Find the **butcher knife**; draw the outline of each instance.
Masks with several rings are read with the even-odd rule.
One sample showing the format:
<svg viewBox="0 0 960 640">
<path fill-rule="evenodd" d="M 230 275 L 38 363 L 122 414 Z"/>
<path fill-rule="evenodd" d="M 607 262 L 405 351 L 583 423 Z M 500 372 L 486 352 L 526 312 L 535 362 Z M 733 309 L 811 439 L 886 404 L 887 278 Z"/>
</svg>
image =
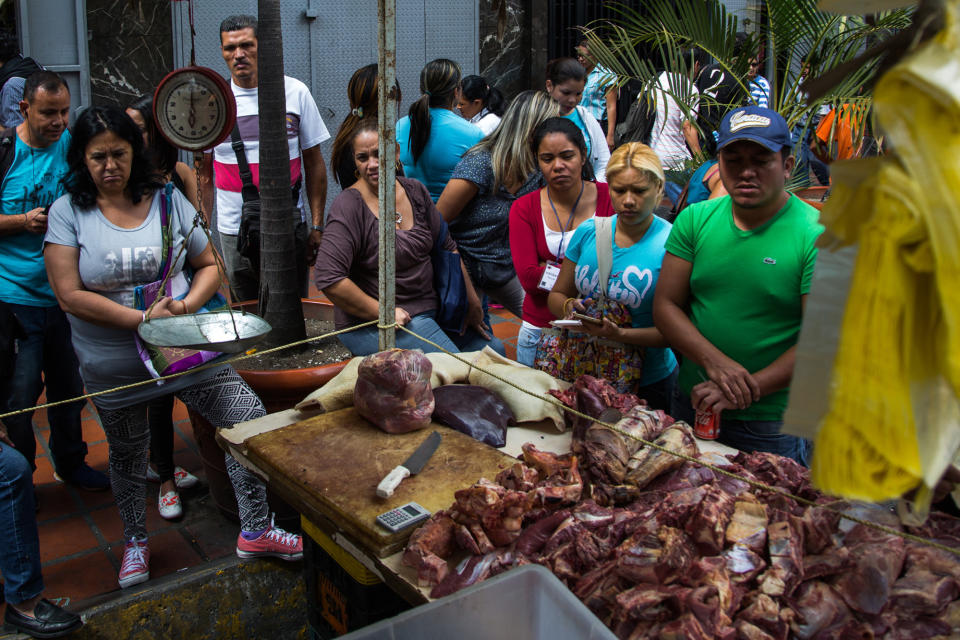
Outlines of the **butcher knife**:
<svg viewBox="0 0 960 640">
<path fill-rule="evenodd" d="M 434 431 L 413 453 L 405 462 L 395 468 L 378 484 L 376 492 L 379 497 L 384 498 L 390 497 L 403 479 L 411 475 L 415 475 L 421 471 L 429 459 L 438 447 L 441 441 L 441 433 Z"/>
</svg>

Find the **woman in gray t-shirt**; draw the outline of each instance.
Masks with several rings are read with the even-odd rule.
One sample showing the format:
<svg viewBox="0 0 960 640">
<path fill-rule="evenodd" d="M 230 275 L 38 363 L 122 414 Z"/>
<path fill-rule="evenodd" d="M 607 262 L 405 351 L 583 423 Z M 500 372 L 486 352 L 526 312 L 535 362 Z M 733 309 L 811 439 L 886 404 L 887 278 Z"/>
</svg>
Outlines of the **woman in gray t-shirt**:
<svg viewBox="0 0 960 640">
<path fill-rule="evenodd" d="M 134 288 L 160 278 L 158 272 L 148 273 L 151 257 L 161 256 L 164 243 L 159 207 L 168 206 L 171 258 L 181 256 L 170 272 L 179 273 L 187 261 L 195 272 L 189 291 L 183 299 L 161 298 L 150 313 L 154 318 L 195 312 L 219 288 L 219 276 L 212 249 L 202 231 L 188 235 L 196 212 L 176 190 L 165 206 L 162 184 L 144 156 L 141 132 L 125 112 L 112 107 L 91 107 L 78 118 L 67 156 L 69 171 L 65 179 L 66 195 L 57 200 L 50 209 L 44 256 L 50 281 L 60 304 L 71 320 L 72 337 L 87 391 L 100 391 L 151 378 L 135 347 L 134 334 L 144 315 L 133 307 Z M 171 392 L 216 427 L 225 427 L 266 414 L 261 401 L 230 366 L 191 373 L 169 381 L 101 395 L 93 399 L 108 440 L 111 484 L 124 526 L 125 547 L 118 583 L 124 588 L 150 579 L 145 507 L 147 452 L 149 444 L 148 401 Z M 234 487 L 242 529 L 236 547 L 240 557 L 271 555 L 293 560 L 302 557 L 301 538 L 272 526 L 263 483 L 226 453 L 226 467 Z"/>
</svg>

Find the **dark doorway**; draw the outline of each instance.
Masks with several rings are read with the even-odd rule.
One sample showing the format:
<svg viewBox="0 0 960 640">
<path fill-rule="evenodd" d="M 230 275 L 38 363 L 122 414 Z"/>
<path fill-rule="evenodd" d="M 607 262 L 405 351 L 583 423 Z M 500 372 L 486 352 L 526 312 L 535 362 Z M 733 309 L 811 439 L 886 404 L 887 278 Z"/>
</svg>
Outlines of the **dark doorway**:
<svg viewBox="0 0 960 640">
<path fill-rule="evenodd" d="M 625 5 L 636 11 L 644 11 L 644 3 L 637 0 L 623 0 L 619 2 L 613 2 L 601 0 L 554 0 L 549 3 L 548 59 L 560 57 L 571 57 L 575 55 L 574 49 L 581 36 L 578 27 L 589 26 L 593 21 L 601 20 L 616 19 L 619 15 L 614 6 L 618 4 Z"/>
</svg>

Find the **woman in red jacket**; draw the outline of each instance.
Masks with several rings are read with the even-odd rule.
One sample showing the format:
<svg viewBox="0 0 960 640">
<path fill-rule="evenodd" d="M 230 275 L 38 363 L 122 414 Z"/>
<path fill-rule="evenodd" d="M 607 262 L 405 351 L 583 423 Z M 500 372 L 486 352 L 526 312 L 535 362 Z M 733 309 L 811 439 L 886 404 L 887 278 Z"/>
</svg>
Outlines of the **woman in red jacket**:
<svg viewBox="0 0 960 640">
<path fill-rule="evenodd" d="M 613 212 L 606 183 L 594 182 L 583 136 L 578 127 L 567 119 L 556 116 L 545 121 L 535 129 L 531 144 L 547 186 L 515 200 L 510 211 L 509 231 L 511 250 L 517 275 L 526 293 L 523 305 L 522 326 L 518 334 L 517 361 L 528 366 L 533 366 L 537 343 L 544 328 L 555 318 L 547 306 L 547 297 L 559 272 L 565 250 L 577 225 L 595 216 L 612 216 Z"/>
</svg>

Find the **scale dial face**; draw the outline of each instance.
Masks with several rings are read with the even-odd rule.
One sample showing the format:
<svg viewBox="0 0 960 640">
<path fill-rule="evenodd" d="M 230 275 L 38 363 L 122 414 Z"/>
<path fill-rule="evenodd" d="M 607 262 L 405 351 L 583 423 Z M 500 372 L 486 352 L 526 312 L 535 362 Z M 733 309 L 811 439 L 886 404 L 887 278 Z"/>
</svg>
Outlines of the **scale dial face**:
<svg viewBox="0 0 960 640">
<path fill-rule="evenodd" d="M 200 67 L 186 67 L 172 72 L 163 79 L 156 89 L 153 106 L 156 125 L 163 136 L 174 146 L 191 151 L 200 151 L 214 147 L 230 135 L 236 121 L 236 103 L 230 87 L 222 77 L 211 69 Z"/>
</svg>

